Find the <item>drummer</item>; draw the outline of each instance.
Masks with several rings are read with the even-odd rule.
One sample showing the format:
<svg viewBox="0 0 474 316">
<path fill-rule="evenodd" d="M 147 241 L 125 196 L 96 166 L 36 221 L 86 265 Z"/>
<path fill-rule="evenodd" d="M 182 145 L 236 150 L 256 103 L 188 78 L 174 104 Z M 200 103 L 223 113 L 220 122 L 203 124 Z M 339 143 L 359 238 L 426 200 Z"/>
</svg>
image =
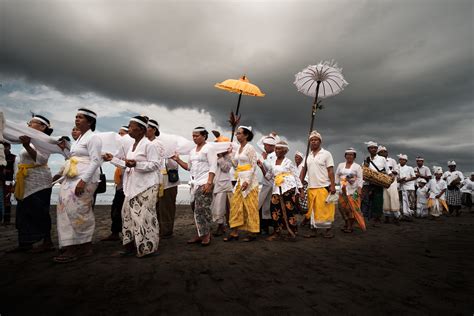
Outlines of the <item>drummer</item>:
<svg viewBox="0 0 474 316">
<path fill-rule="evenodd" d="M 377 227 L 381 220 L 383 212 L 383 187 L 379 185 L 365 181 L 362 190 L 362 212 L 365 217 L 372 222 L 373 226 Z M 378 145 L 375 141 L 370 141 L 365 143 L 367 147 L 369 154 L 364 163 L 365 166 L 375 171 L 390 175 L 392 176 L 392 172 L 389 167 L 385 158 L 377 154 Z"/>
</svg>

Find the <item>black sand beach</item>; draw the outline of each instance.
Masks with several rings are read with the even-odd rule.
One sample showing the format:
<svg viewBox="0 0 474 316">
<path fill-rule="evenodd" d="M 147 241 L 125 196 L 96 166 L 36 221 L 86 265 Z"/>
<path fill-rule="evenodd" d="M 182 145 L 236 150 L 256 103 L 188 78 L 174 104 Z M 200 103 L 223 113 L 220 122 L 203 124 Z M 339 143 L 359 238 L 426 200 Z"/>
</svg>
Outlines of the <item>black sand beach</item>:
<svg viewBox="0 0 474 316">
<path fill-rule="evenodd" d="M 0 227 L 0 315 L 79 315 L 224 314 L 377 314 L 397 315 L 416 314 L 472 315 L 474 308 L 474 214 L 465 213 L 460 217 L 444 217 L 436 221 L 418 220 L 398 226 L 386 224 L 363 233 L 358 231 L 350 235 L 337 231 L 334 239 L 317 238 L 308 240 L 300 237 L 308 228 L 302 229 L 296 241 L 280 241 L 268 242 L 261 238 L 251 243 L 236 242 L 225 243 L 220 239 L 214 239 L 210 247 L 187 245 L 185 241 L 195 233 L 190 207 L 179 207 L 174 238 L 160 241 L 160 255 L 149 258 L 115 258 L 110 255 L 120 249 L 120 243 L 98 242 L 109 233 L 109 207 L 101 206 L 96 208 L 97 224 L 95 238 L 94 255 L 69 264 L 56 264 L 51 259 L 54 253 L 36 254 L 5 254 L 3 251 L 16 245 L 15 226 Z M 342 224 L 338 217 L 336 227 Z M 52 210 L 53 222 L 56 214 Z"/>
</svg>

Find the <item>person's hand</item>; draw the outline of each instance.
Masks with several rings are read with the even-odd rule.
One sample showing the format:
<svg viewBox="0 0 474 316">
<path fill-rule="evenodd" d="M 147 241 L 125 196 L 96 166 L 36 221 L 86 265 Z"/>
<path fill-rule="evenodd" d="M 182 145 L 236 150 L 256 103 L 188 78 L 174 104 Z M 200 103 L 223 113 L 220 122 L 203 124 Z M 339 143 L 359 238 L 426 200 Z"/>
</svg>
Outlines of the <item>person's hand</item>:
<svg viewBox="0 0 474 316">
<path fill-rule="evenodd" d="M 246 182 L 244 182 L 241 186 L 242 191 L 245 191 L 248 187 L 248 183 Z"/>
<path fill-rule="evenodd" d="M 329 189 L 331 194 L 335 194 L 336 193 L 336 189 L 334 184 L 332 184 L 330 185 L 330 189 Z"/>
<path fill-rule="evenodd" d="M 27 136 L 23 135 L 24 136 L 20 136 L 19 139 L 23 146 L 26 147 L 30 145 L 31 138 Z"/>
<path fill-rule="evenodd" d="M 227 153 L 230 154 L 231 154 L 233 150 L 232 146 L 231 144 L 227 150 Z"/>
<path fill-rule="evenodd" d="M 57 145 L 63 152 L 66 147 L 66 140 L 62 139 Z"/>
<path fill-rule="evenodd" d="M 405 178 L 401 178 L 399 181 L 400 184 L 401 182 L 401 184 L 406 182 L 406 179 Z"/>
<path fill-rule="evenodd" d="M 213 193 L 212 192 L 213 184 L 211 183 L 206 183 L 205 185 L 204 183 L 204 186 L 203 190 L 205 194 Z"/>
<path fill-rule="evenodd" d="M 177 153 L 176 153 L 169 159 L 171 159 L 177 162 L 180 160 L 179 154 Z"/>
<path fill-rule="evenodd" d="M 304 196 L 304 189 L 303 188 L 299 188 L 299 196 L 302 197 Z"/>
<path fill-rule="evenodd" d="M 267 155 L 269 155 L 265 152 L 263 153 L 262 154 L 263 159 L 267 159 Z"/>
<path fill-rule="evenodd" d="M 85 187 L 86 183 L 81 179 L 76 186 L 75 191 L 75 195 L 78 196 L 82 195 L 84 193 L 85 189 Z"/>
<path fill-rule="evenodd" d="M 106 154 L 102 155 L 102 159 L 105 161 L 111 161 L 113 159 L 113 155 L 110 153 L 104 153 Z"/>
<path fill-rule="evenodd" d="M 263 164 L 262 161 L 258 160 L 257 161 L 257 166 L 260 166 L 258 167 L 263 168 Z"/>
<path fill-rule="evenodd" d="M 126 167 L 131 168 L 135 167 L 136 165 L 136 161 L 132 159 L 130 160 L 126 159 L 125 161 Z"/>
</svg>

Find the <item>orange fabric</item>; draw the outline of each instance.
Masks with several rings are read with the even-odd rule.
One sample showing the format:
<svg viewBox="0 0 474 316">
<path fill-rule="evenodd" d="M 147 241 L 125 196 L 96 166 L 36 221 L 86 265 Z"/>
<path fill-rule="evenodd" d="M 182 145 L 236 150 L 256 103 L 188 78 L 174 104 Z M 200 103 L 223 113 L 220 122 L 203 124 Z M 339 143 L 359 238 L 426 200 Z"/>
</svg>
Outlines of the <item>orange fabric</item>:
<svg viewBox="0 0 474 316">
<path fill-rule="evenodd" d="M 120 185 L 122 178 L 121 180 L 122 173 L 122 169 L 118 167 L 115 168 L 114 177 L 114 182 L 116 185 Z"/>
</svg>

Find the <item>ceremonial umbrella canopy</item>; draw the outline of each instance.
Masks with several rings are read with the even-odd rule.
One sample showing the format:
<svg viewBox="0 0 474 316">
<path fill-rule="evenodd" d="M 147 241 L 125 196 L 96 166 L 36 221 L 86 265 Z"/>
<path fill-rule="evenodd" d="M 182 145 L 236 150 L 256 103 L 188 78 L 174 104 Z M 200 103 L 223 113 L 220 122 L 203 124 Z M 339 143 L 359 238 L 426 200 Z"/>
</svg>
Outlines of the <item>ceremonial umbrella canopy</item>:
<svg viewBox="0 0 474 316">
<path fill-rule="evenodd" d="M 235 113 L 232 111 L 230 115 L 230 119 L 229 121 L 232 127 L 231 143 L 233 140 L 235 129 L 237 125 L 240 120 L 239 111 L 241 100 L 242 95 L 261 97 L 265 96 L 257 86 L 251 83 L 245 75 L 238 80 L 234 79 L 228 79 L 220 83 L 215 84 L 215 87 L 220 89 L 239 94 L 238 102 L 237 107 Z"/>
<path fill-rule="evenodd" d="M 311 115 L 311 121 L 309 133 L 313 130 L 314 120 L 317 108 L 321 109 L 321 107 L 318 103 L 318 98 L 322 99 L 336 95 L 342 91 L 348 84 L 342 74 L 342 68 L 338 68 L 337 64 L 333 61 L 329 62 L 323 61 L 315 65 L 311 65 L 296 74 L 294 83 L 299 91 L 306 95 L 314 98 Z M 309 140 L 308 140 L 306 153 L 305 157 L 307 158 L 309 151 Z"/>
</svg>

